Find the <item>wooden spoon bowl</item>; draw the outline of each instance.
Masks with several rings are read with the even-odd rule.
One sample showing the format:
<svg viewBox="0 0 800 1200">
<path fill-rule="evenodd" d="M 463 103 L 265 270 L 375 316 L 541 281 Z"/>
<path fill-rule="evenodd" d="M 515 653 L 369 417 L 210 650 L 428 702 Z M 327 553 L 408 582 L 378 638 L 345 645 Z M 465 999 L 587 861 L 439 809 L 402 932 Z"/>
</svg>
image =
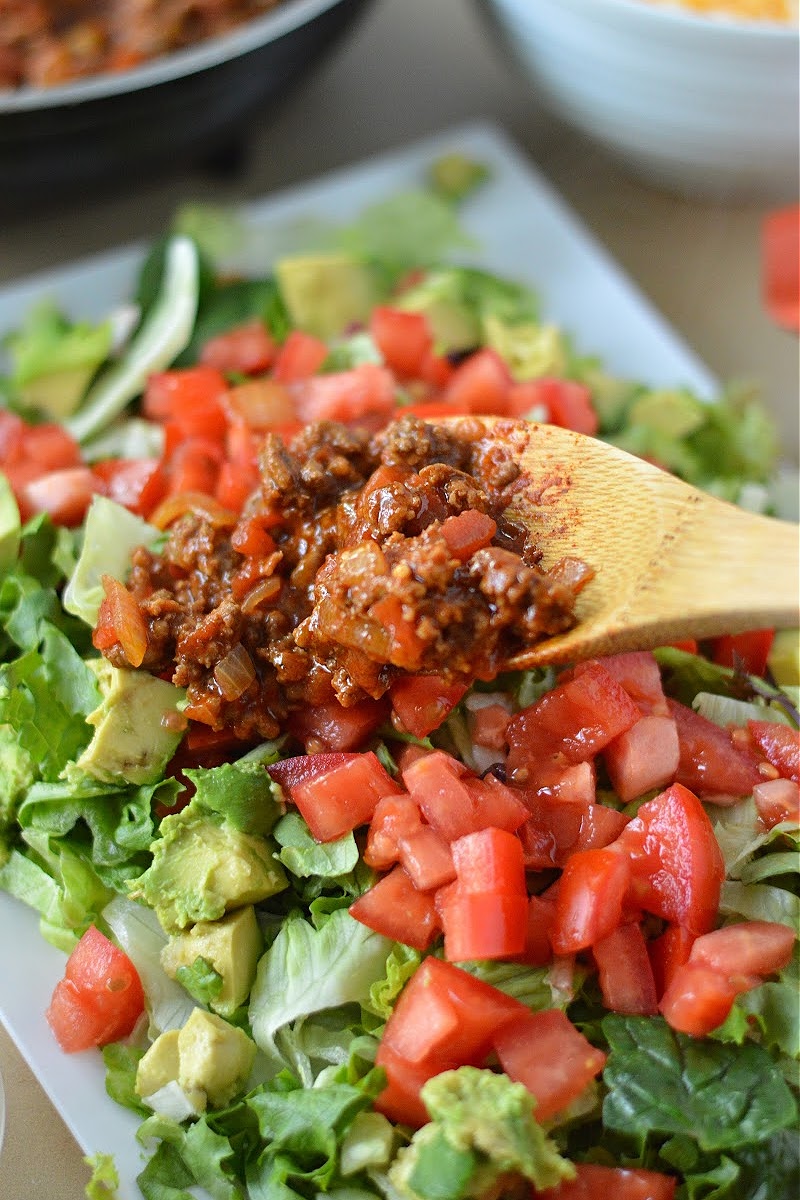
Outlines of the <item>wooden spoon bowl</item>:
<svg viewBox="0 0 800 1200">
<path fill-rule="evenodd" d="M 768 627 L 791 628 L 800 624 L 800 535 L 796 524 L 750 513 L 695 489 L 664 470 L 594 438 L 550 425 L 525 424 L 528 436 L 521 436 L 519 423 L 485 419 L 495 439 L 503 440 L 519 459 L 527 483 L 512 506 L 515 519 L 523 521 L 543 553 L 544 568 L 568 555 L 582 559 L 594 569 L 595 576 L 578 597 L 576 627 L 515 655 L 507 665 L 514 669 L 580 660 L 589 657 Z"/>
</svg>

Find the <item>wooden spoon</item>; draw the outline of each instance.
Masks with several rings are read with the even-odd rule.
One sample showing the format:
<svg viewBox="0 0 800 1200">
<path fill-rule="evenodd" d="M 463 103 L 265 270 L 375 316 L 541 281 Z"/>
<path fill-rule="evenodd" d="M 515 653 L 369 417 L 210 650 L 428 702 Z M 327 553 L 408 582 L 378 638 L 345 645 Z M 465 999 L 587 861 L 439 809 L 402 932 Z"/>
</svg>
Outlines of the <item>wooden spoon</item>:
<svg viewBox="0 0 800 1200">
<path fill-rule="evenodd" d="M 506 443 L 527 476 L 527 485 L 510 509 L 531 531 L 547 568 L 565 555 L 580 558 L 596 572 L 577 599 L 577 626 L 515 655 L 507 665 L 515 670 L 590 657 L 763 628 L 800 626 L 800 529 L 796 524 L 753 514 L 699 491 L 660 468 L 594 438 L 552 426 L 483 419 L 497 442 Z"/>
</svg>

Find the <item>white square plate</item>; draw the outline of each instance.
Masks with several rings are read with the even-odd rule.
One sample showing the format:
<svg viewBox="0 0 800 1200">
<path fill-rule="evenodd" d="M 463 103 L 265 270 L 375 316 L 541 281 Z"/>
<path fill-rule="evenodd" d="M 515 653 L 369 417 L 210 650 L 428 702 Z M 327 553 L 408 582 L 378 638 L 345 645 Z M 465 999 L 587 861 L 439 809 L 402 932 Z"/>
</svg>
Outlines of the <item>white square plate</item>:
<svg viewBox="0 0 800 1200">
<path fill-rule="evenodd" d="M 279 253 L 283 237 L 292 238 L 305 221 L 351 222 L 366 204 L 421 185 L 426 167 L 441 154 L 457 150 L 488 165 L 493 177 L 463 206 L 463 224 L 478 244 L 468 260 L 532 285 L 540 296 L 543 316 L 569 330 L 580 353 L 597 354 L 612 372 L 659 386 L 686 386 L 708 399 L 717 391 L 715 381 L 535 170 L 497 129 L 480 124 L 455 129 L 246 207 L 245 214 L 262 235 L 267 273 L 270 246 Z M 65 957 L 39 937 L 37 914 L 0 892 L 0 1017 L 85 1153 L 113 1153 L 120 1177 L 119 1200 L 142 1200 L 135 1181 L 144 1161 L 134 1135 L 139 1119 L 110 1100 L 105 1093 L 103 1064 L 99 1053 L 62 1054 L 43 1017 L 54 986 L 63 973 Z M 145 247 L 129 246 L 53 272 L 43 273 L 0 290 L 0 335 L 17 326 L 30 305 L 48 296 L 76 317 L 99 318 L 129 297 Z"/>
</svg>

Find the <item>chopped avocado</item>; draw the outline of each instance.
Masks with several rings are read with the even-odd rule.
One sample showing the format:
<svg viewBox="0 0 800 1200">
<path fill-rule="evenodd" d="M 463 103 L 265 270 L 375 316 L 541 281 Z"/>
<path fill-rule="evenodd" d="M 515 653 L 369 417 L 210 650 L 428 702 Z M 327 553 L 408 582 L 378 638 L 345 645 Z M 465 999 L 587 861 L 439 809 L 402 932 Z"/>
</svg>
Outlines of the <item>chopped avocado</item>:
<svg viewBox="0 0 800 1200">
<path fill-rule="evenodd" d="M 64 592 L 63 603 L 66 610 L 93 627 L 104 595 L 101 578 L 104 573 L 124 581 L 129 570 L 132 551 L 142 545 L 152 549 L 163 535 L 159 530 L 117 503 L 101 495 L 95 495 L 87 512 L 81 552 Z"/>
<path fill-rule="evenodd" d="M 778 686 L 782 688 L 800 686 L 800 630 L 796 629 L 777 630 L 768 655 L 767 664 Z"/>
<path fill-rule="evenodd" d="M 171 937 L 161 954 L 161 962 L 167 974 L 173 978 L 179 978 L 179 968 L 191 968 L 198 958 L 205 960 L 221 978 L 221 988 L 209 1002 L 209 1007 L 223 1016 L 229 1016 L 246 1000 L 255 977 L 257 964 L 263 949 L 263 941 L 253 905 L 246 905 L 215 921 L 200 921 L 187 931 Z"/>
<path fill-rule="evenodd" d="M 211 1107 L 225 1107 L 244 1086 L 255 1059 L 256 1045 L 242 1030 L 231 1025 L 220 1017 L 196 1008 L 178 1034 L 179 1073 L 178 1081 L 186 1093 L 204 1092 Z"/>
<path fill-rule="evenodd" d="M 634 401 L 629 410 L 628 419 L 633 424 L 646 426 L 655 433 L 673 439 L 680 439 L 686 437 L 702 426 L 705 421 L 705 406 L 695 397 L 686 392 L 673 390 L 653 390 L 644 393 Z"/>
<path fill-rule="evenodd" d="M 492 317 L 510 326 L 537 321 L 537 306 L 535 298 L 529 290 L 517 284 L 500 280 L 478 269 L 461 267 L 449 267 L 428 272 L 420 283 L 400 293 L 393 301 L 400 309 L 425 313 L 432 330 L 436 347 L 441 352 L 471 349 L 484 342 L 487 320 Z"/>
<path fill-rule="evenodd" d="M 313 255 L 284 258 L 276 263 L 275 272 L 283 300 L 294 324 L 306 331 L 326 339 L 343 333 L 351 324 L 366 321 L 372 309 L 380 298 L 380 287 L 378 279 L 370 266 L 342 253 L 321 253 Z"/>
<path fill-rule="evenodd" d="M 137 880 L 131 898 L 142 899 L 154 909 L 165 932 L 174 933 L 200 921 L 215 921 L 227 911 L 258 902 L 287 888 L 287 878 L 275 855 L 274 843 L 263 836 L 244 833 L 229 823 L 208 815 L 193 802 L 180 812 L 166 817 L 161 822 L 161 836 L 152 844 L 153 862 Z"/>
<path fill-rule="evenodd" d="M 77 768 L 103 782 L 117 783 L 121 780 L 138 785 L 158 782 L 182 738 L 182 730 L 168 718 L 175 717 L 184 698 L 184 692 L 172 684 L 142 671 L 116 668 L 105 659 L 92 659 L 88 664 L 96 674 L 102 697 L 101 705 L 86 717 L 95 730 L 92 740 L 77 760 Z"/>
<path fill-rule="evenodd" d="M 454 152 L 439 157 L 430 167 L 430 178 L 433 189 L 439 195 L 454 202 L 458 202 L 464 199 L 490 178 L 491 172 L 486 165 L 458 152 Z"/>
<path fill-rule="evenodd" d="M 150 1106 L 163 1113 L 168 1107 L 170 1116 L 184 1103 L 186 1116 L 199 1114 L 209 1106 L 216 1108 L 223 1107 L 243 1088 L 252 1067 L 256 1052 L 255 1043 L 241 1030 L 232 1026 L 218 1016 L 196 1008 L 180 1030 L 170 1030 L 160 1034 L 138 1064 L 134 1091 Z M 180 1090 L 176 1095 L 176 1083 Z"/>
<path fill-rule="evenodd" d="M 346 1177 L 367 1169 L 383 1169 L 387 1167 L 393 1155 L 394 1149 L 394 1129 L 391 1123 L 383 1114 L 373 1111 L 364 1111 L 356 1114 L 341 1143 L 339 1163 L 341 1174 Z"/>
<path fill-rule="evenodd" d="M 491 315 L 484 321 L 484 332 L 487 345 L 497 351 L 507 364 L 514 379 L 520 381 L 549 376 L 563 376 L 566 370 L 568 357 L 563 335 L 556 326 L 527 322 L 510 325 Z"/>
<path fill-rule="evenodd" d="M 538 1190 L 556 1187 L 561 1181 L 574 1178 L 575 1166 L 562 1156 L 534 1117 L 535 1099 L 524 1086 L 489 1070 L 467 1066 L 441 1073 L 424 1084 L 421 1095 L 431 1119 L 398 1154 L 388 1176 L 404 1197 L 431 1196 L 428 1183 L 434 1179 L 442 1183 L 441 1161 L 446 1153 L 452 1173 L 461 1175 L 458 1191 L 436 1191 L 442 1197 L 482 1196 L 508 1171 L 531 1181 Z"/>
<path fill-rule="evenodd" d="M 50 301 L 33 308 L 19 331 L 8 337 L 6 343 L 12 359 L 13 368 L 11 380 L 18 401 L 23 407 L 37 411 L 54 420 L 63 420 L 76 410 L 93 376 L 110 352 L 112 337 L 111 323 L 107 321 L 97 326 L 86 323 L 70 323 Z"/>
</svg>

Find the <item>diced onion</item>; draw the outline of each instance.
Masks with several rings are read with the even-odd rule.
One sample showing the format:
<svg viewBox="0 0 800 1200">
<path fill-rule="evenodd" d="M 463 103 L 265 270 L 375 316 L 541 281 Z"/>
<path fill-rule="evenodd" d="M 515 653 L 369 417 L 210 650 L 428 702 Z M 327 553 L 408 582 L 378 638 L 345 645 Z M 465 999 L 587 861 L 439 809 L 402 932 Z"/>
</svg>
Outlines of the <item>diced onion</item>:
<svg viewBox="0 0 800 1200">
<path fill-rule="evenodd" d="M 225 507 L 212 497 L 202 492 L 187 491 L 169 496 L 159 504 L 149 518 L 150 523 L 161 529 L 165 529 L 174 521 L 187 513 L 193 513 L 204 518 L 217 528 L 234 527 L 239 519 L 239 514 Z"/>
<path fill-rule="evenodd" d="M 233 701 L 239 698 L 247 689 L 255 678 L 256 674 L 254 665 L 250 656 L 241 643 L 237 643 L 217 664 L 214 670 L 214 677 L 226 701 Z"/>
</svg>

